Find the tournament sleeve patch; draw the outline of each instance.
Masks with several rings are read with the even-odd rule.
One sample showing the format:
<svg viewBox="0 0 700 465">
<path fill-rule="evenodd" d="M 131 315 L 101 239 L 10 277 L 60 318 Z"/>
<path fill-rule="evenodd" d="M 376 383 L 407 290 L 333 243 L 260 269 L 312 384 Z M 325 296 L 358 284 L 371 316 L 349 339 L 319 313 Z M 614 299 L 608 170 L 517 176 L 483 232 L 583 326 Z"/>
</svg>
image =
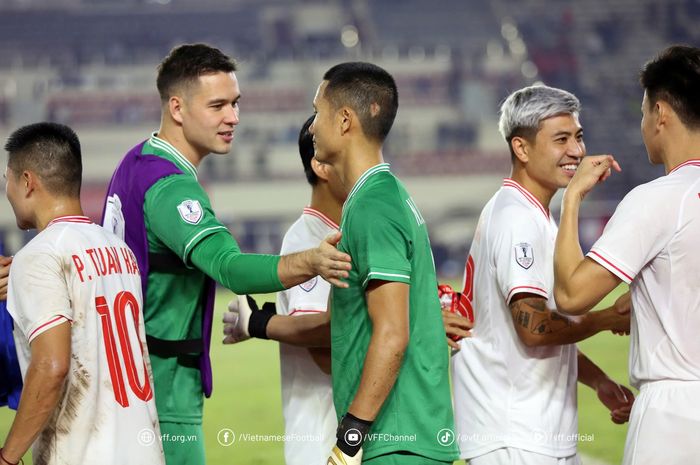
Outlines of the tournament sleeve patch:
<svg viewBox="0 0 700 465">
<path fill-rule="evenodd" d="M 203 210 L 199 201 L 197 200 L 185 200 L 177 206 L 178 211 L 182 219 L 187 223 L 195 225 L 199 223 L 203 216 Z"/>
<path fill-rule="evenodd" d="M 528 243 L 523 242 L 517 244 L 514 246 L 515 256 L 516 261 L 518 265 L 527 270 L 531 267 L 534 262 L 534 256 L 532 246 Z"/>
</svg>

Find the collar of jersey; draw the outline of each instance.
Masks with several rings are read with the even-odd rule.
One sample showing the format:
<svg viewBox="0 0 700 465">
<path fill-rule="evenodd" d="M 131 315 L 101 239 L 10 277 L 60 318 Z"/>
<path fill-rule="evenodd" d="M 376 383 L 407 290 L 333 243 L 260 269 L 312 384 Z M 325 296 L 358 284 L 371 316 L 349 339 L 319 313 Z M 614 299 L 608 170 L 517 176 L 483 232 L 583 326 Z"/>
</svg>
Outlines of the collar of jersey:
<svg viewBox="0 0 700 465">
<path fill-rule="evenodd" d="M 74 223 L 82 223 L 91 224 L 92 220 L 85 216 L 81 216 L 76 215 L 72 216 L 63 216 L 55 218 L 48 223 L 46 227 L 50 226 L 57 223 L 67 222 Z"/>
<path fill-rule="evenodd" d="M 370 168 L 363 173 L 356 182 L 350 192 L 346 200 L 346 203 L 353 197 L 371 176 L 377 173 L 382 172 L 386 172 L 390 171 L 388 163 L 381 163 Z"/>
<path fill-rule="evenodd" d="M 693 159 L 689 159 L 670 170 L 668 174 L 670 174 L 683 167 L 688 166 L 700 166 L 700 158 L 695 158 Z"/>
<path fill-rule="evenodd" d="M 339 229 L 339 226 L 332 220 L 327 216 L 321 212 L 309 206 L 304 208 L 303 213 L 305 215 L 316 217 L 329 227 L 333 229 Z"/>
<path fill-rule="evenodd" d="M 543 213 L 547 219 L 550 219 L 550 215 L 549 210 L 545 208 L 535 196 L 524 187 L 520 184 L 511 178 L 505 178 L 503 182 L 503 187 L 509 187 L 514 188 L 522 194 L 529 202 Z"/>
<path fill-rule="evenodd" d="M 153 132 L 149 140 L 149 144 L 154 147 L 161 150 L 171 157 L 174 162 L 186 172 L 192 175 L 197 180 L 197 170 L 195 166 L 171 144 L 164 140 L 156 136 L 157 132 Z"/>
</svg>

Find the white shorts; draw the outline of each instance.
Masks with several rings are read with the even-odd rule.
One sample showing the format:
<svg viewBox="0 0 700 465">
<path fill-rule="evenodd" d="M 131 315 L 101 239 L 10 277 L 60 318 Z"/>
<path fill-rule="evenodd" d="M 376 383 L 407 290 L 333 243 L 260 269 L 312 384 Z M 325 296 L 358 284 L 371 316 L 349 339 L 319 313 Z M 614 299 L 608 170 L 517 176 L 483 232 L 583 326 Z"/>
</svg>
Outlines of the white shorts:
<svg viewBox="0 0 700 465">
<path fill-rule="evenodd" d="M 549 456 L 526 450 L 509 447 L 497 449 L 477 457 L 472 458 L 468 463 L 470 465 L 581 465 L 578 454 L 567 457 L 561 458 Z"/>
<path fill-rule="evenodd" d="M 657 381 L 643 384 L 640 392 L 633 405 L 625 447 L 623 465 L 686 465 L 700 463 L 700 381 Z"/>
</svg>

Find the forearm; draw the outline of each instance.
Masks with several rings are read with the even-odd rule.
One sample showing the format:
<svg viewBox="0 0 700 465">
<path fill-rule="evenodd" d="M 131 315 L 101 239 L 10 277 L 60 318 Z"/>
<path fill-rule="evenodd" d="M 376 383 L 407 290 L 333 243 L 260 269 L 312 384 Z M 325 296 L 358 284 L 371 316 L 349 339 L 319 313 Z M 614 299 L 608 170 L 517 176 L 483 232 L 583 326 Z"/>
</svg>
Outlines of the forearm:
<svg viewBox="0 0 700 465">
<path fill-rule="evenodd" d="M 584 354 L 579 350 L 577 355 L 578 369 L 578 381 L 595 390 L 597 390 L 599 385 L 604 381 L 608 380 L 608 376 L 594 363 Z"/>
<path fill-rule="evenodd" d="M 569 344 L 575 343 L 592 336 L 603 330 L 611 329 L 612 322 L 610 310 L 594 312 L 578 317 L 568 317 L 546 308 L 546 301 L 540 297 L 525 297 L 511 303 L 511 311 L 518 335 L 525 345 L 532 347 Z"/>
<path fill-rule="evenodd" d="M 45 366 L 38 366 L 33 362 L 28 368 L 26 378 L 17 412 L 3 447 L 2 456 L 13 463 L 19 462 L 19 460 L 26 452 L 42 431 L 56 408 L 60 399 L 66 374 L 53 372 Z"/>
<path fill-rule="evenodd" d="M 195 246 L 191 253 L 190 258 L 192 264 L 204 272 L 213 279 L 237 294 L 248 294 L 275 292 L 285 289 L 278 277 L 277 272 L 280 257 L 275 255 L 247 254 L 242 253 L 235 240 L 230 234 L 222 232 L 210 235 Z"/>
<path fill-rule="evenodd" d="M 330 347 L 330 320 L 325 312 L 316 314 L 299 316 L 281 315 L 275 315 L 270 319 L 266 328 L 266 333 L 269 339 L 297 346 L 306 347 Z"/>
<path fill-rule="evenodd" d="M 365 360 L 359 387 L 357 392 L 348 410 L 354 416 L 370 421 L 374 420 L 392 389 L 396 381 L 401 366 L 408 341 L 408 337 L 403 335 L 396 331 L 392 334 L 387 332 L 380 332 L 375 330 L 372 335 Z"/>
<path fill-rule="evenodd" d="M 555 245 L 554 260 L 554 271 L 555 281 L 554 294 L 557 306 L 567 308 L 569 302 L 575 294 L 577 289 L 573 276 L 577 268 L 585 258 L 579 243 L 578 226 L 578 219 L 581 201 L 580 197 L 566 192 L 562 204 L 561 219 Z"/>
</svg>

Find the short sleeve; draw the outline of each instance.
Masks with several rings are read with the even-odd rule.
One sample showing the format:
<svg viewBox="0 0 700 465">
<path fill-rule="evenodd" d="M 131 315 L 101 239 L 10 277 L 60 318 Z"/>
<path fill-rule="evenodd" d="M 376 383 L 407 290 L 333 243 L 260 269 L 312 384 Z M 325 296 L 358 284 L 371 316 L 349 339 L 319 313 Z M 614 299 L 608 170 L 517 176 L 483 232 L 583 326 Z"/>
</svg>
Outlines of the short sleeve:
<svg viewBox="0 0 700 465">
<path fill-rule="evenodd" d="M 147 228 L 155 234 L 166 246 L 180 257 L 185 263 L 189 263 L 189 256 L 194 246 L 209 235 L 227 228 L 216 218 L 212 209 L 207 194 L 194 178 L 184 175 L 174 175 L 163 178 L 156 183 L 146 192 L 144 204 L 145 223 Z"/>
<path fill-rule="evenodd" d="M 672 237 L 677 225 L 678 208 L 668 208 L 667 203 L 673 201 L 673 196 L 663 194 L 663 189 L 651 192 L 651 185 L 642 185 L 632 190 L 620 203 L 606 226 L 602 235 L 594 244 L 587 256 L 614 274 L 628 285 L 645 265 L 664 249 Z"/>
<path fill-rule="evenodd" d="M 351 245 L 349 253 L 353 259 L 353 266 L 357 267 L 362 287 L 366 287 L 370 280 L 379 280 L 400 282 L 411 284 L 411 264 L 410 259 L 413 252 L 413 245 L 411 239 L 404 208 L 398 201 L 393 205 L 390 197 L 367 200 L 355 206 L 362 213 L 354 215 L 343 234 L 347 234 Z"/>
<path fill-rule="evenodd" d="M 508 305 L 513 296 L 519 293 L 537 294 L 548 300 L 550 292 L 547 277 L 547 267 L 552 267 L 551 256 L 551 251 L 553 244 L 546 244 L 548 235 L 542 225 L 538 223 L 532 212 L 517 206 L 511 206 L 498 211 L 491 223 L 491 230 L 489 234 L 492 244 L 490 245 L 496 270 L 497 283 Z"/>
<path fill-rule="evenodd" d="M 329 283 L 318 275 L 310 280 L 286 290 L 282 292 L 285 298 L 279 300 L 284 303 L 284 308 L 278 308 L 278 313 L 292 315 L 301 315 L 326 312 L 328 304 L 328 299 L 331 287 Z"/>
<path fill-rule="evenodd" d="M 73 311 L 68 291 L 66 279 L 63 272 L 64 267 L 60 258 L 47 251 L 37 251 L 33 250 L 18 254 L 14 259 L 9 279 L 8 302 L 8 310 L 12 316 L 18 329 L 22 332 L 30 344 L 39 335 L 52 328 L 67 321 L 73 322 Z"/>
</svg>

